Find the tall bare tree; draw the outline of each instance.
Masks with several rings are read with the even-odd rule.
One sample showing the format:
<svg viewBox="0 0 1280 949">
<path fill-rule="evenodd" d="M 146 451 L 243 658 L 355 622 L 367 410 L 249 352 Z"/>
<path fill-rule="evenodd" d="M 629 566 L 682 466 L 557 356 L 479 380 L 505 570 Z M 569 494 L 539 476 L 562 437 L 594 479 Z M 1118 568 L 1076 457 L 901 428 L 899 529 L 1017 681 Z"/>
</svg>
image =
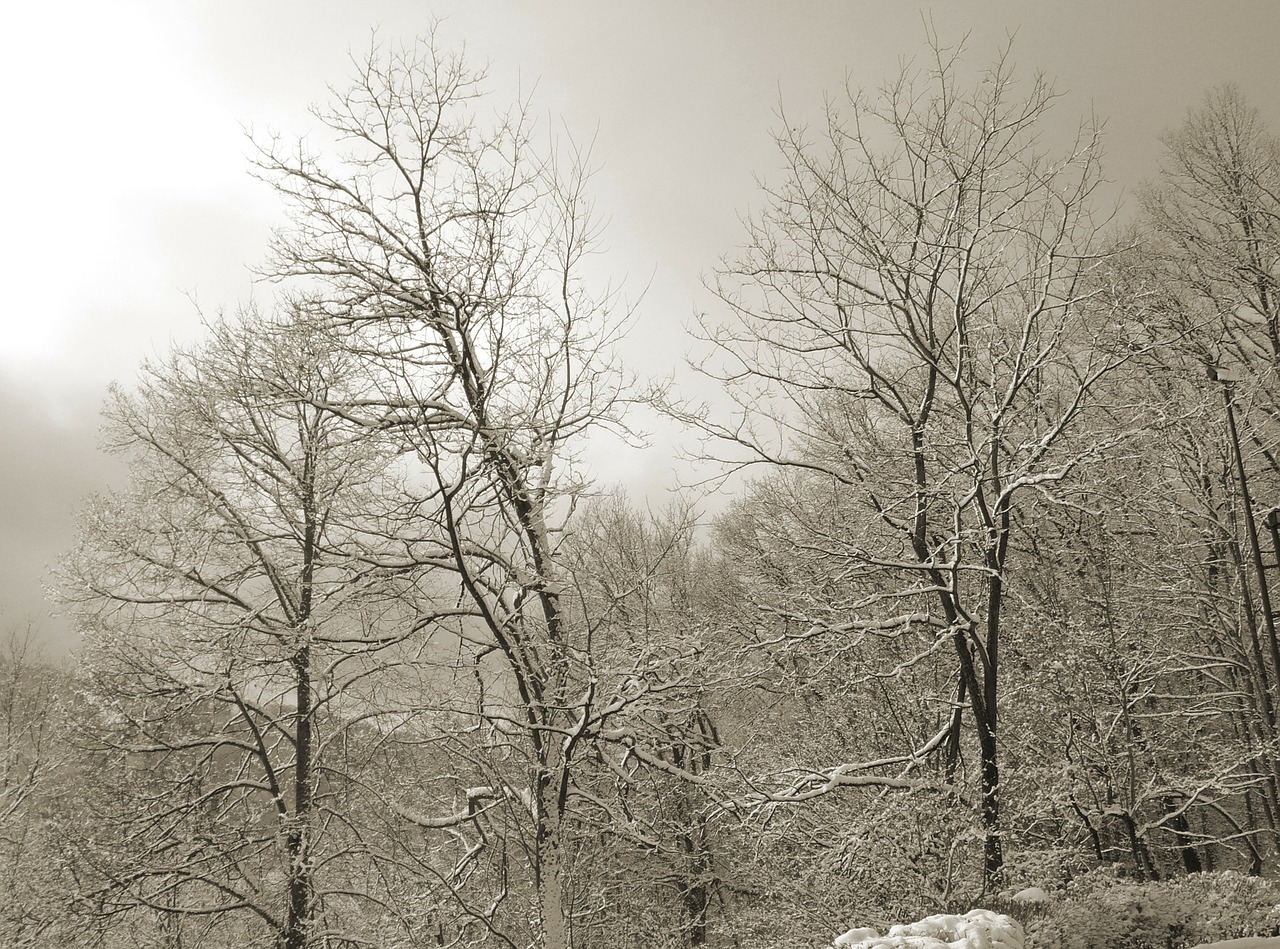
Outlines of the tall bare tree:
<svg viewBox="0 0 1280 949">
<path fill-rule="evenodd" d="M 575 776 L 596 767 L 585 750 L 609 742 L 614 758 L 645 756 L 624 716 L 655 700 L 672 670 L 670 658 L 650 651 L 624 657 L 627 668 L 603 672 L 593 656 L 593 626 L 565 605 L 571 582 L 562 547 L 583 485 L 573 448 L 587 431 L 620 426 L 623 384 L 609 352 L 622 318 L 611 290 L 591 291 L 587 263 L 597 239 L 587 194 L 587 156 L 553 141 L 531 122 L 526 107 L 489 118 L 481 75 L 428 42 L 384 53 L 376 50 L 358 64 L 355 82 L 315 114 L 341 153 L 336 157 L 274 140 L 260 142 L 259 167 L 292 209 L 293 226 L 278 234 L 269 271 L 273 278 L 303 282 L 324 311 L 316 323 L 374 379 L 375 390 L 362 399 L 326 404 L 327 410 L 396 440 L 413 491 L 396 529 L 400 551 L 381 566 L 418 577 L 418 624 L 452 638 L 458 663 L 475 669 L 475 690 L 433 699 L 477 740 L 464 765 L 490 776 L 479 790 L 490 822 L 505 814 L 500 839 L 523 857 L 507 864 L 513 881 L 526 876 L 534 904 L 528 913 L 503 908 L 501 899 L 467 911 L 502 939 L 560 949 L 573 944 L 574 917 L 591 912 L 572 883 L 569 815 L 592 791 Z M 404 819 L 432 828 L 440 818 L 405 809 Z"/>
<path fill-rule="evenodd" d="M 125 492 L 96 499 L 82 516 L 80 544 L 66 562 L 64 591 L 87 634 L 87 665 L 97 713 L 91 720 L 103 775 L 119 775 L 118 793 L 90 798 L 121 837 L 97 851 L 95 896 L 104 913 L 146 907 L 180 928 L 188 921 L 224 919 L 223 928 L 298 949 L 335 934 L 332 907 L 346 898 L 355 846 L 346 836 L 352 733 L 367 716 L 378 664 L 415 631 L 412 622 L 387 623 L 397 600 L 365 556 L 385 497 L 394 497 L 383 456 L 365 431 L 320 408 L 339 392 L 353 398 L 359 383 L 348 362 L 308 328 L 296 307 L 279 320 L 256 316 L 212 325 L 207 343 L 146 368 L 136 393 L 115 389 L 106 409 L 109 446 L 130 459 L 132 481 Z"/>
<path fill-rule="evenodd" d="M 1178 434 L 1180 452 L 1166 467 L 1178 473 L 1170 490 L 1180 499 L 1178 522 L 1197 563 L 1193 569 L 1208 637 L 1203 649 L 1229 662 L 1232 683 L 1242 699 L 1231 720 L 1253 759 L 1255 786 L 1233 818 L 1250 833 L 1268 827 L 1271 847 L 1275 848 L 1280 781 L 1274 750 L 1280 694 L 1280 636 L 1277 632 L 1276 509 L 1280 501 L 1280 432 L 1276 424 L 1280 395 L 1280 295 L 1280 145 L 1235 87 L 1212 90 L 1178 128 L 1165 135 L 1161 175 L 1141 192 L 1144 248 L 1130 264 L 1157 291 L 1151 317 L 1165 326 L 1169 340 L 1151 369 L 1152 390 L 1177 403 L 1189 421 Z M 1263 860 L 1266 838 L 1251 840 L 1255 861 Z"/>
<path fill-rule="evenodd" d="M 782 184 L 766 189 L 765 209 L 749 221 L 749 249 L 721 273 L 717 287 L 728 313 L 704 318 L 702 328 L 723 362 L 710 370 L 739 407 L 735 415 L 685 409 L 678 412 L 713 439 L 712 455 L 734 468 L 788 469 L 789 477 L 853 499 L 856 520 L 795 539 L 803 558 L 826 557 L 840 591 L 824 599 L 821 589 L 772 607 L 783 642 L 797 636 L 915 642 L 915 651 L 895 665 L 901 672 L 934 660 L 945 642 L 954 667 L 952 713 L 916 747 L 873 761 L 809 764 L 809 775 L 769 796 L 796 800 L 845 786 L 910 786 L 906 779 L 924 760 L 958 756 L 965 719 L 976 738 L 986 875 L 995 879 L 1002 869 L 998 710 L 1011 546 L 1023 497 L 1050 494 L 1111 440 L 1079 437 L 1100 383 L 1140 340 L 1122 320 L 1101 320 L 1092 275 L 1104 255 L 1092 206 L 1099 175 L 1098 134 L 1087 126 L 1058 158 L 1046 154 L 1040 137 L 1055 94 L 1042 77 L 1019 87 L 1003 57 L 966 89 L 957 52 L 933 43 L 930 59 L 871 95 L 854 91 L 830 106 L 820 135 L 787 123 L 777 140 L 787 168 Z"/>
</svg>

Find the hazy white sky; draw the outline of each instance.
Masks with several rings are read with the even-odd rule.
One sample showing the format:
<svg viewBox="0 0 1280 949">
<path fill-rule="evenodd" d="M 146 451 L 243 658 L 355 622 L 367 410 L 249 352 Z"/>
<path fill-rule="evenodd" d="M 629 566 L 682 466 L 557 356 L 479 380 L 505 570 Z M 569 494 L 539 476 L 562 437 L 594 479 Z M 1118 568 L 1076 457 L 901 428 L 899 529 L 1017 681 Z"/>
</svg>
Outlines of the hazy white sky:
<svg viewBox="0 0 1280 949">
<path fill-rule="evenodd" d="M 923 7 L 890 0 L 588 2 L 451 0 L 136 0 L 27 2 L 7 13 L 0 49 L 5 128 L 0 164 L 6 206 L 0 244 L 0 627 L 33 618 L 57 645 L 68 635 L 39 599 L 44 565 L 71 543 L 72 512 L 80 495 L 99 488 L 112 468 L 94 452 L 97 405 L 109 380 L 130 381 L 140 361 L 200 332 L 194 300 L 210 312 L 271 291 L 253 285 L 248 268 L 260 258 L 279 209 L 267 189 L 247 175 L 245 128 L 305 130 L 305 108 L 349 74 L 348 52 L 425 33 L 438 15 L 445 44 L 466 45 L 474 62 L 489 62 L 496 102 L 536 85 L 535 106 L 595 148 L 597 209 L 609 219 L 607 268 L 635 289 L 650 284 L 629 353 L 640 373 L 667 373 L 684 357 L 683 326 L 695 309 L 711 307 L 699 279 L 741 239 L 739 216 L 755 201 L 755 175 L 769 177 L 777 165 L 770 138 L 780 100 L 790 116 L 813 115 L 826 91 L 879 85 L 921 50 L 927 17 L 945 42 L 968 36 L 969 64 L 981 68 L 1010 35 L 1020 72 L 1045 71 L 1066 95 L 1054 114 L 1066 130 L 1092 109 L 1107 122 L 1108 172 L 1120 194 L 1156 172 L 1160 136 L 1217 83 L 1236 82 L 1273 128 L 1280 131 L 1279 4 L 1265 0 L 1209 3 L 1184 0 L 954 0 Z M 608 480 L 659 480 L 670 465 L 664 451 L 614 455 L 601 473 Z"/>
</svg>

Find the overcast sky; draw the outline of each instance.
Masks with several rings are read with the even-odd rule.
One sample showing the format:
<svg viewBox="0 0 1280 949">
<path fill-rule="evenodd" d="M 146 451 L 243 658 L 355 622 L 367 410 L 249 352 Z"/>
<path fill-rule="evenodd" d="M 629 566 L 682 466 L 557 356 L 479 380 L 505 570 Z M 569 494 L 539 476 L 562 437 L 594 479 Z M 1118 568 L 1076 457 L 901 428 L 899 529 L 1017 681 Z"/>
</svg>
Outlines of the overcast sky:
<svg viewBox="0 0 1280 949">
<path fill-rule="evenodd" d="M 1158 0 L 977 0 L 918 7 L 900 0 L 536 2 L 401 0 L 84 0 L 27 3 L 7 11 L 0 46 L 5 135 L 0 157 L 6 209 L 1 229 L 0 362 L 0 627 L 33 621 L 54 651 L 65 651 L 73 636 L 42 599 L 45 566 L 73 541 L 73 512 L 80 499 L 120 473 L 96 452 L 97 407 L 110 380 L 129 384 L 141 360 L 199 335 L 197 305 L 209 312 L 270 294 L 249 276 L 280 213 L 270 193 L 247 175 L 245 129 L 304 130 L 306 106 L 349 75 L 348 52 L 424 34 L 437 15 L 444 44 L 466 45 L 473 63 L 488 62 L 496 101 L 536 86 L 535 106 L 582 140 L 595 139 L 597 209 L 609 219 L 607 268 L 634 289 L 649 284 L 629 354 L 640 373 L 668 373 L 687 352 L 682 329 L 695 309 L 711 307 L 699 279 L 742 238 L 739 217 L 756 199 L 755 176 L 769 177 L 778 164 L 770 139 L 780 101 L 791 116 L 813 115 L 826 91 L 879 85 L 922 50 L 926 17 L 946 42 L 967 38 L 967 62 L 976 70 L 1010 37 L 1021 74 L 1044 71 L 1065 95 L 1053 114 L 1065 131 L 1091 111 L 1106 121 L 1107 171 L 1119 196 L 1156 172 L 1161 135 L 1216 85 L 1234 81 L 1274 129 L 1280 129 L 1279 3 Z M 600 463 L 600 477 L 639 486 L 661 483 L 672 466 L 668 450 L 611 454 Z"/>
</svg>

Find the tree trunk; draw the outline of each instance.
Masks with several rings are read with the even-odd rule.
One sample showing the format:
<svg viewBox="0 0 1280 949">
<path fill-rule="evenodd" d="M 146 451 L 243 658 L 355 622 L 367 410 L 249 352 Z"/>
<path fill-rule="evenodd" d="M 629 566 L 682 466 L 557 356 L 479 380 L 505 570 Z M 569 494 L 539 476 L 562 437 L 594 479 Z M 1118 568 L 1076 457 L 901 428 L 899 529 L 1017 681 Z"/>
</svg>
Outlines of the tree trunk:
<svg viewBox="0 0 1280 949">
<path fill-rule="evenodd" d="M 539 840 L 535 878 L 542 928 L 542 949 L 572 949 L 573 941 L 566 889 L 563 841 L 563 814 L 560 802 L 560 780 L 552 780 L 552 774 L 544 772 L 538 783 L 538 832 Z"/>
<path fill-rule="evenodd" d="M 309 832 L 311 805 L 311 722 L 310 646 L 302 646 L 295 661 L 296 687 L 295 739 L 297 744 L 293 812 L 286 840 L 289 869 L 287 918 L 281 941 L 283 949 L 306 949 L 312 886 L 309 849 L 310 845 Z"/>
</svg>

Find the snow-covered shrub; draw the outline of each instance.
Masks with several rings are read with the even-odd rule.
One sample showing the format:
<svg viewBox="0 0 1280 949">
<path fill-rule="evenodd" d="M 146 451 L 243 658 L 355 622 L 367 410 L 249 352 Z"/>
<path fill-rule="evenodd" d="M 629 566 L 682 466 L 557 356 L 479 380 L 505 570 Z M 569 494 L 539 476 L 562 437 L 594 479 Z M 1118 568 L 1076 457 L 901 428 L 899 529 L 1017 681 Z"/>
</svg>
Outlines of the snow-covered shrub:
<svg viewBox="0 0 1280 949">
<path fill-rule="evenodd" d="M 1027 915 L 1015 908 L 1007 910 L 1024 924 L 1028 949 L 1180 949 L 1222 939 L 1280 933 L 1280 884 L 1232 872 L 1197 874 L 1156 882 L 1141 883 L 1122 878 L 1109 867 L 1080 876 Z"/>
<path fill-rule="evenodd" d="M 1192 911 L 1186 927 L 1186 945 L 1250 936 L 1267 936 L 1280 934 L 1280 883 L 1231 871 L 1217 873 L 1202 873 L 1171 880 L 1159 885 L 1172 889 Z"/>
<path fill-rule="evenodd" d="M 1094 865 L 1086 854 L 1079 847 L 1070 845 L 1056 846 L 1046 845 L 1032 849 L 1020 850 L 1013 849 L 1006 855 L 1005 872 L 1007 879 L 1031 882 L 1048 890 L 1060 890 L 1075 878 L 1088 873 Z"/>
<path fill-rule="evenodd" d="M 1028 924 L 1029 945 L 1035 949 L 1171 949 L 1185 944 L 1182 938 L 1192 908 L 1181 905 L 1165 891 L 1139 884 L 1120 884 L 1111 889 L 1081 898 L 1067 897 L 1050 906 L 1049 912 Z"/>
</svg>

